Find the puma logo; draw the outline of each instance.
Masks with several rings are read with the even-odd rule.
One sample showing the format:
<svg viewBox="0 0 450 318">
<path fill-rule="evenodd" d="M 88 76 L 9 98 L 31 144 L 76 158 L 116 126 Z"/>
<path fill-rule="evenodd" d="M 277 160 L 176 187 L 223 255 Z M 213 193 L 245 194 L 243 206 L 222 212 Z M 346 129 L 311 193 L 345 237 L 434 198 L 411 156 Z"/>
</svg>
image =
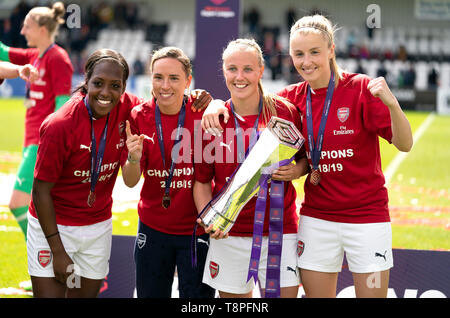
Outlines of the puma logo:
<svg viewBox="0 0 450 318">
<path fill-rule="evenodd" d="M 223 143 L 225 142 L 220 142 L 220 146 L 226 147 L 228 150 L 229 151 L 231 152 L 231 147 L 232 139 L 229 144 Z"/>
<path fill-rule="evenodd" d="M 197 242 L 200 243 L 206 244 L 209 248 L 209 242 L 204 240 L 200 238 L 197 238 Z"/>
<path fill-rule="evenodd" d="M 152 137 L 150 137 L 144 134 L 145 139 L 152 141 L 153 144 L 155 144 L 154 138 L 155 134 L 155 133 L 153 133 Z"/>
<path fill-rule="evenodd" d="M 16 179 L 20 186 L 22 186 L 22 185 L 25 180 L 25 178 L 21 178 L 17 177 Z"/>
<path fill-rule="evenodd" d="M 297 277 L 297 273 L 296 270 L 289 266 L 287 266 L 286 270 L 289 271 L 295 272 L 294 273 Z"/>
<path fill-rule="evenodd" d="M 87 149 L 90 153 L 91 151 L 91 144 L 88 146 L 81 144 L 80 145 L 80 149 Z"/>
<path fill-rule="evenodd" d="M 384 253 L 385 254 L 383 254 L 376 252 L 375 253 L 375 257 L 380 257 L 384 258 L 385 262 L 386 260 L 386 256 L 385 256 L 387 252 L 386 250 Z"/>
</svg>

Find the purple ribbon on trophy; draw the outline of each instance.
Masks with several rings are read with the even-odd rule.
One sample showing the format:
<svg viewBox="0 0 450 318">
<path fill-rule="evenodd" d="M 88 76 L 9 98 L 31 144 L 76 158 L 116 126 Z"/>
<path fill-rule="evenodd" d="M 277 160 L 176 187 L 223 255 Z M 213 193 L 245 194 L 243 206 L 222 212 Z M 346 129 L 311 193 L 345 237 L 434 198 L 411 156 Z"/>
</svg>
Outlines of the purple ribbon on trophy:
<svg viewBox="0 0 450 318">
<path fill-rule="evenodd" d="M 284 201 L 284 182 L 275 180 L 271 180 L 270 189 L 270 203 L 269 226 L 269 240 L 266 275 L 266 279 L 265 298 L 275 298 L 280 296 L 280 265 L 283 237 L 283 223 Z M 263 236 L 263 231 L 266 209 L 266 205 L 270 175 L 264 174 L 260 181 L 260 186 L 256 203 L 255 210 L 252 247 L 248 273 L 247 282 L 253 277 L 258 282 L 258 275 L 259 265 Z M 279 167 L 290 163 L 294 158 L 281 161 L 276 165 Z"/>
</svg>

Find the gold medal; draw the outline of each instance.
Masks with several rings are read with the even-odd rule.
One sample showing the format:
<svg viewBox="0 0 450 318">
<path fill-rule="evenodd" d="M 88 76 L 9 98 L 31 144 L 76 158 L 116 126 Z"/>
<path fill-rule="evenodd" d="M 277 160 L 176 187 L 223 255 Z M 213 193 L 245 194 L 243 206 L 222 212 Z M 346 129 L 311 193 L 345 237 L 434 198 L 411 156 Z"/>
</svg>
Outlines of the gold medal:
<svg viewBox="0 0 450 318">
<path fill-rule="evenodd" d="M 321 179 L 321 175 L 318 169 L 313 169 L 310 175 L 310 182 L 315 186 L 319 184 Z"/>
<path fill-rule="evenodd" d="M 88 194 L 87 205 L 90 207 L 92 207 L 96 199 L 96 196 L 94 192 L 90 191 L 89 196 Z"/>
<path fill-rule="evenodd" d="M 166 209 L 170 206 L 171 200 L 170 196 L 168 195 L 170 194 L 165 193 L 162 200 L 162 206 Z"/>
</svg>

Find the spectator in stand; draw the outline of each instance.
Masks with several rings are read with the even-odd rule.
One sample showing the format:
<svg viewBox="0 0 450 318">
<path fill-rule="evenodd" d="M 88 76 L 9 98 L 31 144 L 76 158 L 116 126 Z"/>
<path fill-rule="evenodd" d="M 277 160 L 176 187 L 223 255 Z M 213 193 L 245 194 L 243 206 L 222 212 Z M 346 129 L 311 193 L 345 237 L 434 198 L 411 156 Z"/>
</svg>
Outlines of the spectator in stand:
<svg viewBox="0 0 450 318">
<path fill-rule="evenodd" d="M 412 64 L 407 68 L 409 69 L 407 69 L 402 72 L 403 84 L 402 86 L 405 88 L 414 88 L 415 84 L 416 77 L 416 73 L 414 68 Z"/>
<path fill-rule="evenodd" d="M 259 32 L 260 24 L 260 15 L 259 11 L 256 7 L 252 7 L 246 16 L 246 20 L 248 24 L 249 28 L 249 32 L 252 34 L 256 34 Z"/>
<path fill-rule="evenodd" d="M 432 67 L 432 68 L 428 75 L 428 89 L 432 89 L 433 90 L 437 88 L 438 84 L 438 74 L 435 67 Z"/>
</svg>

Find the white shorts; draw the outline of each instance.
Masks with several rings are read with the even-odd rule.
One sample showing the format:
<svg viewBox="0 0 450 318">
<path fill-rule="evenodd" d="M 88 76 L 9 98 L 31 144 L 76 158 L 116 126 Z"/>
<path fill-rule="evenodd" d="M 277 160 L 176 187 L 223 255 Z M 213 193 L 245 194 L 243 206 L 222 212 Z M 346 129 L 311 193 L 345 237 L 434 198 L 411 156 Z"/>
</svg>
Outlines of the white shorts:
<svg viewBox="0 0 450 318">
<path fill-rule="evenodd" d="M 71 226 L 57 225 L 64 248 L 74 263 L 74 267 L 70 272 L 75 268 L 75 274 L 90 279 L 100 280 L 105 278 L 109 271 L 109 261 L 111 252 L 112 234 L 112 219 L 109 219 L 95 224 L 84 226 Z M 53 269 L 52 256 L 47 240 L 42 230 L 38 219 L 28 214 L 27 246 L 28 262 L 28 271 L 30 276 L 43 277 L 55 277 Z M 79 273 L 76 272 L 79 268 Z"/>
<path fill-rule="evenodd" d="M 218 290 L 229 293 L 242 294 L 252 291 L 255 287 L 254 278 L 247 282 L 248 271 L 251 253 L 252 237 L 245 237 L 229 236 L 228 238 L 219 240 L 211 239 L 203 275 L 203 282 Z M 297 271 L 296 238 L 296 234 L 284 234 L 280 268 L 280 287 L 296 286 L 300 284 L 298 269 Z M 263 237 L 258 277 L 259 283 L 261 288 L 265 288 L 266 270 L 268 247 L 268 237 Z"/>
<path fill-rule="evenodd" d="M 300 216 L 298 236 L 298 267 L 304 269 L 322 272 L 340 272 L 342 268 L 343 258 L 345 253 L 349 269 L 352 273 L 371 273 L 386 270 L 393 267 L 392 246 L 392 231 L 390 222 L 357 224 L 333 222 L 305 216 Z"/>
</svg>

